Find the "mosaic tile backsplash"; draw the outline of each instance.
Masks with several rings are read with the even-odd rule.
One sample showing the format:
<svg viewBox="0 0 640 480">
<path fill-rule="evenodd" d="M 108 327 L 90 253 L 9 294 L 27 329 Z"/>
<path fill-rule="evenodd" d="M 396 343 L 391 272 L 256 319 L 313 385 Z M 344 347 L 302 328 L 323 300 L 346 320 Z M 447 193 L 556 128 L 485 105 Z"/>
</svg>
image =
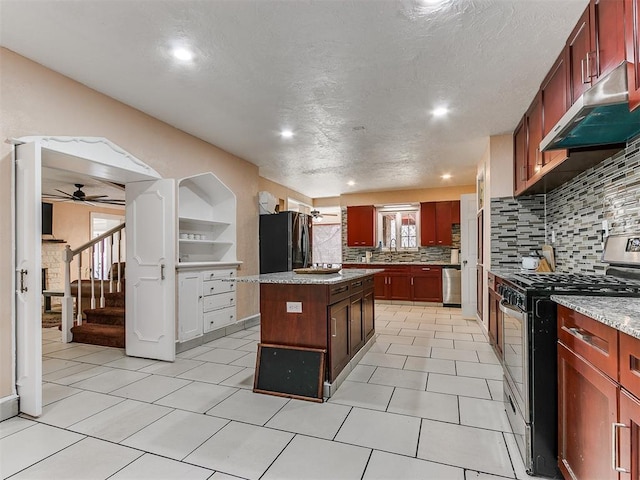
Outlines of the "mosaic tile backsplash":
<svg viewBox="0 0 640 480">
<path fill-rule="evenodd" d="M 627 147 L 619 153 L 582 173 L 570 181 L 547 194 L 515 198 L 499 198 L 491 200 L 491 242 L 492 268 L 517 266 L 521 255 L 531 249 L 532 245 L 540 247 L 544 242 L 554 246 L 557 272 L 603 273 L 607 265 L 600 261 L 603 249 L 603 220 L 607 220 L 611 234 L 640 233 L 640 136 L 628 143 Z M 553 231 L 555 235 L 555 242 L 551 243 Z"/>
<path fill-rule="evenodd" d="M 438 262 L 449 263 L 451 259 L 451 248 L 460 248 L 460 225 L 455 223 L 452 227 L 452 241 L 453 245 L 450 247 L 419 247 L 418 251 L 410 252 L 391 252 L 387 249 L 383 250 L 379 250 L 371 248 L 365 248 L 347 247 L 347 228 L 346 224 L 347 220 L 347 213 L 346 209 L 342 209 L 342 263 L 358 263 L 368 250 L 372 252 L 371 263 L 388 262 L 388 261 L 399 262 Z"/>
</svg>

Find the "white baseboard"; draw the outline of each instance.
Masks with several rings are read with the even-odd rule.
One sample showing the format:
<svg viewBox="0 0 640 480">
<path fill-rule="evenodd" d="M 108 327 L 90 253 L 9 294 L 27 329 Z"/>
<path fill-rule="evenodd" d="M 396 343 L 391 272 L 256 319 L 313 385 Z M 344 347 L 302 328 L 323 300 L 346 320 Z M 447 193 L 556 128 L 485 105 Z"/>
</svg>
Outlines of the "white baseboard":
<svg viewBox="0 0 640 480">
<path fill-rule="evenodd" d="M 16 395 L 11 395 L 0 399 L 0 422 L 7 419 L 18 415 L 19 411 L 19 397 Z"/>
</svg>

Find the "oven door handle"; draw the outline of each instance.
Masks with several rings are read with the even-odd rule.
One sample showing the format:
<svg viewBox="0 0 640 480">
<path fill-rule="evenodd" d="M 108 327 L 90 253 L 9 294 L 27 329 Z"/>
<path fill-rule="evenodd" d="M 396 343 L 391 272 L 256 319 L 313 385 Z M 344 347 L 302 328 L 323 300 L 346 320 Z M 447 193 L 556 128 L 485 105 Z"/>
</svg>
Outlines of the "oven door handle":
<svg viewBox="0 0 640 480">
<path fill-rule="evenodd" d="M 506 315 L 519 320 L 523 323 L 525 320 L 525 313 L 520 310 L 519 308 L 515 308 L 506 303 L 504 299 L 500 301 L 499 306 L 500 310 Z"/>
</svg>

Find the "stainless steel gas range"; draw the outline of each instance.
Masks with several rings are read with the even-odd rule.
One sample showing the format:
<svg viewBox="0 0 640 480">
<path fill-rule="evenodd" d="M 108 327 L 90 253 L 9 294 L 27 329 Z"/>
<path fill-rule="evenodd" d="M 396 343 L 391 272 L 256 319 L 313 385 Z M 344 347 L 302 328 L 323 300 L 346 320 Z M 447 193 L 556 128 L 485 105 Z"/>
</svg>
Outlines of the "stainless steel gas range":
<svg viewBox="0 0 640 480">
<path fill-rule="evenodd" d="M 557 467 L 557 350 L 556 305 L 549 297 L 554 294 L 640 297 L 640 234 L 608 237 L 602 260 L 610 265 L 605 275 L 550 273 L 518 273 L 503 279 L 497 290 L 501 296 L 500 309 L 503 314 L 502 330 L 503 346 L 504 396 L 505 408 L 527 472 L 532 475 L 562 478 Z"/>
</svg>

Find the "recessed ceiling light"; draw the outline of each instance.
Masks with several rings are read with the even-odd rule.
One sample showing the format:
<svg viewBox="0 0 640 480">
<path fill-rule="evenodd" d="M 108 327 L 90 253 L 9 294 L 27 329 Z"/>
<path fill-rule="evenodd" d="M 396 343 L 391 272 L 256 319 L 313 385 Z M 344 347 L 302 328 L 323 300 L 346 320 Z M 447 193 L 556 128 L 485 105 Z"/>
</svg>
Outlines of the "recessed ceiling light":
<svg viewBox="0 0 640 480">
<path fill-rule="evenodd" d="M 293 136 L 293 132 L 290 130 L 286 129 L 281 131 L 281 136 L 284 138 L 290 138 Z"/>
<path fill-rule="evenodd" d="M 453 176 L 452 175 L 447 173 L 448 174 L 445 174 L 441 175 L 441 178 L 445 180 L 449 179 Z"/>
<path fill-rule="evenodd" d="M 176 47 L 171 52 L 174 58 L 181 61 L 187 62 L 193 60 L 194 56 L 193 52 L 190 50 L 186 48 L 182 47 Z"/>
<path fill-rule="evenodd" d="M 433 116 L 437 117 L 441 117 L 445 115 L 449 112 L 449 109 L 446 107 L 438 107 L 432 111 Z"/>
<path fill-rule="evenodd" d="M 348 186 L 353 186 L 355 185 L 355 181 L 351 180 L 350 179 L 347 183 Z"/>
</svg>

